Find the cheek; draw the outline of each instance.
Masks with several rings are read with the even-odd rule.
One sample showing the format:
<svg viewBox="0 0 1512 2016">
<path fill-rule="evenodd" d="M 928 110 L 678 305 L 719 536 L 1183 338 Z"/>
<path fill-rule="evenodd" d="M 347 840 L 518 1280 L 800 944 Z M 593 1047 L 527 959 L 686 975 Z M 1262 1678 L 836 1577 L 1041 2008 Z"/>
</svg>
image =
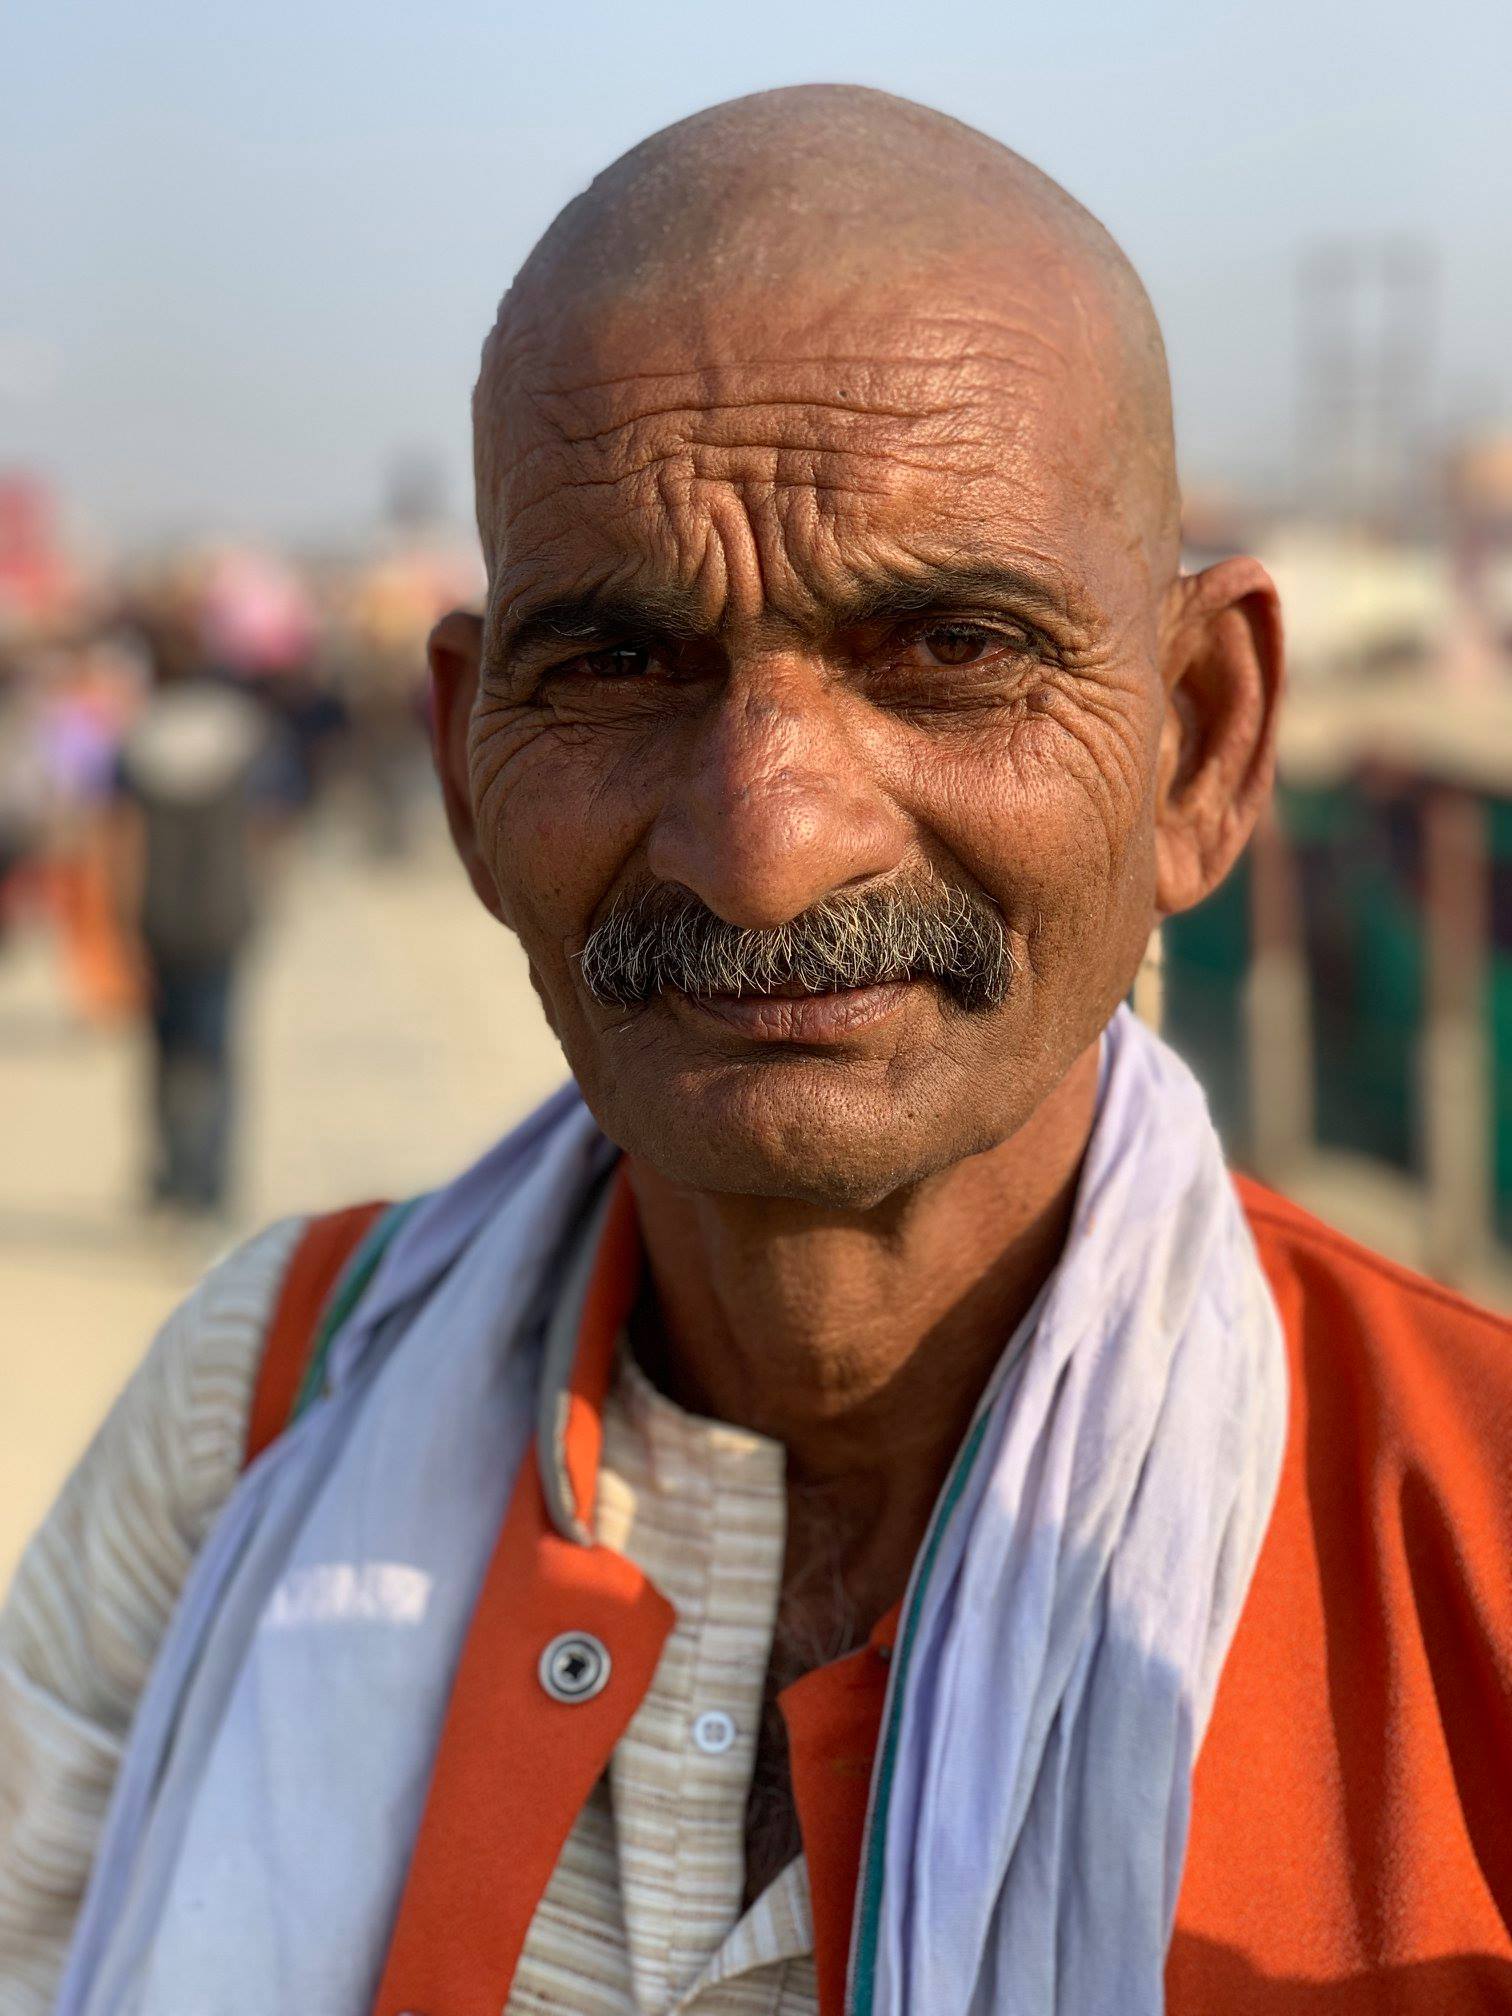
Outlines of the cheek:
<svg viewBox="0 0 1512 2016">
<path fill-rule="evenodd" d="M 581 939 L 635 845 L 643 820 L 628 782 L 635 769 L 611 738 L 555 728 L 532 732 L 518 728 L 494 728 L 479 726 L 470 749 L 470 776 L 480 838 L 511 926 L 518 932 L 533 960 L 558 965 Z"/>
<path fill-rule="evenodd" d="M 1149 764 L 1142 759 L 1142 725 L 1120 734 L 1028 711 L 1006 732 L 936 753 L 934 796 L 940 811 L 932 821 L 940 840 L 997 902 L 1035 965 L 1058 945 L 1083 951 L 1106 943 L 1115 960 L 1124 957 L 1126 939 L 1143 943 L 1143 912 L 1153 904 L 1153 830 Z"/>
</svg>

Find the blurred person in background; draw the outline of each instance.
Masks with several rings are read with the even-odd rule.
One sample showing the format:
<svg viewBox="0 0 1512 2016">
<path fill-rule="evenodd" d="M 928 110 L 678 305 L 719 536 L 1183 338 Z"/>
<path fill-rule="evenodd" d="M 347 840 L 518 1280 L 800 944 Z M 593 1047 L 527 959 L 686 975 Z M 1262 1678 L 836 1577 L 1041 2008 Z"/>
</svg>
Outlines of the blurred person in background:
<svg viewBox="0 0 1512 2016">
<path fill-rule="evenodd" d="M 144 613 L 141 628 L 151 661 L 152 689 L 119 749 L 109 836 L 119 913 L 142 955 L 152 1050 L 153 1157 L 149 1191 L 154 1202 L 195 1214 L 219 1213 L 227 1202 L 233 1151 L 235 1022 L 240 969 L 253 932 L 271 832 L 286 793 L 284 753 L 266 710 L 248 693 L 212 672 L 205 659 L 197 624 L 187 610 L 164 607 Z"/>
<path fill-rule="evenodd" d="M 344 697 L 348 735 L 346 758 L 356 790 L 359 827 L 370 860 L 376 863 L 399 861 L 412 849 L 418 808 L 431 786 L 424 670 L 426 636 L 437 615 L 455 599 L 446 573 L 422 552 L 390 553 L 362 570 L 351 584 L 342 609 L 339 656 L 334 668 Z"/>
<path fill-rule="evenodd" d="M 0 646 L 0 947 L 11 926 L 23 872 L 39 855 L 45 826 L 46 792 L 34 701 L 18 655 Z"/>
<path fill-rule="evenodd" d="M 828 87 L 760 94 L 686 121 L 632 150 L 555 220 L 503 301 L 474 396 L 474 452 L 489 601 L 433 632 L 436 749 L 454 842 L 481 903 L 516 933 L 576 1080 L 460 1177 L 425 1198 L 274 1226 L 225 1262 L 170 1321 L 29 1550 L 0 1626 L 0 1965 L 16 2010 L 74 2016 L 543 2016 L 1370 2016 L 1512 2007 L 1511 1350 L 1506 1326 L 1230 1174 L 1196 1080 L 1124 1004 L 1154 925 L 1222 884 L 1268 801 L 1282 670 L 1277 594 L 1251 558 L 1184 573 L 1165 351 L 1140 280 L 1098 223 L 1022 158 L 949 119 L 877 93 Z"/>
<path fill-rule="evenodd" d="M 141 660 L 109 628 L 87 621 L 38 647 L 32 659 L 32 677 L 37 718 L 36 745 L 46 809 L 44 846 L 48 900 L 61 942 L 65 978 L 78 1014 L 89 1022 L 110 1025 L 129 1020 L 141 1007 L 141 978 L 115 894 L 108 816 L 120 747 L 143 696 Z"/>
<path fill-rule="evenodd" d="M 347 738 L 348 716 L 322 659 L 324 640 L 319 603 L 308 582 L 282 557 L 254 547 L 228 547 L 203 557 L 196 586 L 199 632 L 206 661 L 258 698 L 271 718 L 280 755 L 280 800 L 290 814 L 312 811 L 336 746 Z M 424 661 L 417 647 L 411 663 Z"/>
</svg>

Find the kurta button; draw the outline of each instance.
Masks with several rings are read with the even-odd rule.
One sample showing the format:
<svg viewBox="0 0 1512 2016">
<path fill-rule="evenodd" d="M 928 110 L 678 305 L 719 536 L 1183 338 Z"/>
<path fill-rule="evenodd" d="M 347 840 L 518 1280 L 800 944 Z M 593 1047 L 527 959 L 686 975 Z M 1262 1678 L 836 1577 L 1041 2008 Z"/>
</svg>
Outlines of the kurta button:
<svg viewBox="0 0 1512 2016">
<path fill-rule="evenodd" d="M 733 1746 L 737 1732 L 732 1718 L 722 1711 L 706 1711 L 698 1716 L 693 1725 L 694 1742 L 702 1753 L 712 1755 L 724 1754 Z"/>
<path fill-rule="evenodd" d="M 611 1660 L 608 1649 L 600 1639 L 590 1633 L 574 1631 L 560 1634 L 547 1645 L 541 1656 L 538 1669 L 541 1685 L 550 1697 L 562 1703 L 574 1705 L 589 1701 L 601 1693 L 610 1678 Z"/>
</svg>

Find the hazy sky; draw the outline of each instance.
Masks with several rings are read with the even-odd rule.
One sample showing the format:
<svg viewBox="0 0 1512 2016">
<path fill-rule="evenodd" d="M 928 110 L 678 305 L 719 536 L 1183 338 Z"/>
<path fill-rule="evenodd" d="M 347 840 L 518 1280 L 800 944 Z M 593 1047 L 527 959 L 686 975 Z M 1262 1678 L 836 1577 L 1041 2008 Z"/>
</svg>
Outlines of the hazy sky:
<svg viewBox="0 0 1512 2016">
<path fill-rule="evenodd" d="M 402 0 L 127 0 L 8 0 L 0 27 L 0 461 L 46 469 L 82 523 L 128 541 L 211 527 L 339 537 L 368 523 L 395 453 L 421 447 L 443 458 L 453 507 L 466 509 L 466 407 L 479 341 L 514 267 L 554 211 L 604 163 L 645 133 L 700 106 L 768 84 L 841 79 L 885 87 L 940 106 L 1009 142 L 1055 175 L 1104 219 L 1140 266 L 1168 331 L 1188 478 L 1286 476 L 1296 435 L 1294 271 L 1298 247 L 1321 234 L 1411 231 L 1439 248 L 1437 405 L 1449 419 L 1512 417 L 1512 11 L 1503 0 L 1102 0 L 1028 6 L 963 0 L 777 0 L 735 7 L 684 0 Z"/>
</svg>

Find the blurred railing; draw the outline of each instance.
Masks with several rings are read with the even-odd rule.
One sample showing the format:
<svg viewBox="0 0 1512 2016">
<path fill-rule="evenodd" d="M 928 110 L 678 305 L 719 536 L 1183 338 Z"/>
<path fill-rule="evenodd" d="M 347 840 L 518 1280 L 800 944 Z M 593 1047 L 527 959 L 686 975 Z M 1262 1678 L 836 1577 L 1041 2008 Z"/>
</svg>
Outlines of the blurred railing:
<svg viewBox="0 0 1512 2016">
<path fill-rule="evenodd" d="M 1163 1027 L 1198 1069 L 1235 1158 L 1283 1187 L 1348 1199 L 1349 1185 L 1394 1197 L 1401 1254 L 1446 1281 L 1478 1285 L 1504 1262 L 1512 1234 L 1512 796 L 1397 759 L 1325 781 L 1288 781 L 1241 868 L 1206 906 L 1165 926 L 1163 954 Z"/>
</svg>

